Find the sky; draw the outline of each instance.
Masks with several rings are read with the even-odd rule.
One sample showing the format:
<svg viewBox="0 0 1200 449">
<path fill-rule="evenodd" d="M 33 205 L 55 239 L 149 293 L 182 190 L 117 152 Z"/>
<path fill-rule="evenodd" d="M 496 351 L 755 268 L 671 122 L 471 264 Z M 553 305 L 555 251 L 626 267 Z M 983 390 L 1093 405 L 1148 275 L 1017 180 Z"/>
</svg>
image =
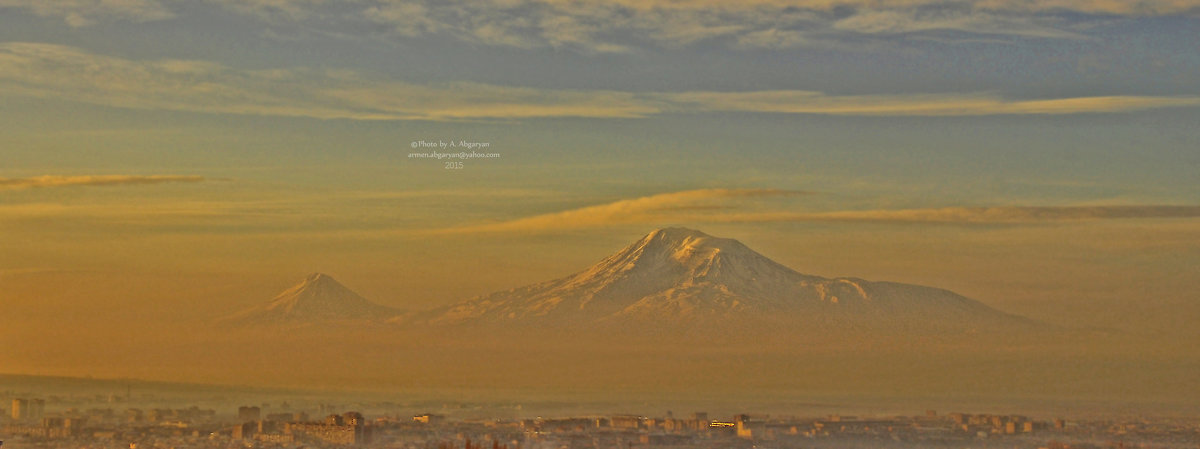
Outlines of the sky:
<svg viewBox="0 0 1200 449">
<path fill-rule="evenodd" d="M 481 1 L 321 0 L 0 0 L 0 338 L 8 343 L 42 335 L 45 351 L 0 351 L 1 372 L 80 374 L 67 347 L 89 334 L 136 341 L 128 329 L 150 324 L 206 321 L 266 301 L 311 272 L 326 272 L 373 301 L 404 309 L 424 309 L 579 271 L 658 227 L 682 225 L 737 240 L 802 273 L 906 282 L 950 289 L 1003 310 L 1055 324 L 1143 332 L 1180 342 L 1195 338 L 1200 309 L 1200 102 L 1200 0 L 898 0 L 491 0 Z M 420 155 L 472 151 L 489 157 L 435 159 Z"/>
</svg>

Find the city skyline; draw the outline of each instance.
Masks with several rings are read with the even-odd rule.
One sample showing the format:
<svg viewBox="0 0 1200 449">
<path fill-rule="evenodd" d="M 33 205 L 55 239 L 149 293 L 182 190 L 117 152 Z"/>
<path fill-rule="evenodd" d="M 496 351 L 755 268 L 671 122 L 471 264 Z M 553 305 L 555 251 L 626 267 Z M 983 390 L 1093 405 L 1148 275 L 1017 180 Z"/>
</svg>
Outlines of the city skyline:
<svg viewBox="0 0 1200 449">
<path fill-rule="evenodd" d="M 13 398 L 13 417 L 0 417 L 0 433 L 15 447 L 75 447 L 82 444 L 103 447 L 154 446 L 168 444 L 220 448 L 247 446 L 340 448 L 344 447 L 481 448 L 561 447 L 572 448 L 663 447 L 753 447 L 761 445 L 784 447 L 957 447 L 963 444 L 1027 448 L 1117 447 L 1132 445 L 1182 449 L 1194 444 L 1198 430 L 1194 419 L 1148 414 L 1139 415 L 1042 412 L 1016 412 L 993 406 L 983 411 L 945 413 L 934 409 L 846 414 L 829 404 L 794 405 L 781 414 L 754 410 L 639 413 L 630 409 L 577 411 L 598 404 L 551 404 L 549 409 L 537 411 L 537 403 L 442 402 L 438 413 L 423 411 L 438 401 L 353 395 L 296 396 L 291 394 L 243 391 L 237 400 L 222 396 L 232 391 L 211 387 L 204 390 L 173 389 L 171 384 L 160 384 L 137 395 L 103 394 L 104 386 L 76 379 L 70 394 L 56 389 L 47 412 L 26 411 L 26 405 L 41 399 Z M 15 392 L 3 391 L 5 400 Z"/>
</svg>

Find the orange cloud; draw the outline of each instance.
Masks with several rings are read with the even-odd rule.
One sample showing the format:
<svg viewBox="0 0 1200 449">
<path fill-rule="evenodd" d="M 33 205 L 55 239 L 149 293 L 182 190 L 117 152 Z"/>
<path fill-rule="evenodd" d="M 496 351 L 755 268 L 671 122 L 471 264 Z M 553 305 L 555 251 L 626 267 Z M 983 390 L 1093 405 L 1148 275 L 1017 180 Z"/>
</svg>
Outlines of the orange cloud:
<svg viewBox="0 0 1200 449">
<path fill-rule="evenodd" d="M 701 189 L 660 194 L 574 209 L 495 223 L 451 228 L 437 233 L 507 232 L 512 231 L 540 231 L 601 226 L 615 224 L 644 223 L 662 223 L 681 219 L 707 216 L 709 211 L 724 209 L 732 204 L 733 200 L 760 197 L 776 197 L 804 195 L 808 192 L 773 189 Z"/>
<path fill-rule="evenodd" d="M 1054 206 L 954 207 L 886 210 L 867 210 L 808 212 L 796 212 L 778 208 L 778 204 L 764 203 L 749 205 L 743 199 L 751 197 L 777 197 L 807 194 L 797 191 L 771 189 L 704 189 L 660 194 L 493 223 L 458 227 L 435 233 L 454 233 L 544 231 L 627 224 L 718 223 L 789 222 L 902 223 L 925 224 L 1029 224 L 1053 222 L 1124 219 L 1200 218 L 1200 206 L 1180 205 Z"/>
<path fill-rule="evenodd" d="M 769 215 L 763 215 L 758 219 L 774 221 L 828 221 L 873 222 L 935 223 L 992 224 L 1119 219 L 1186 218 L 1200 218 L 1200 206 L 1174 205 L 1124 205 L 1120 206 L 1072 206 L 1050 207 L 990 207 L 968 208 L 959 207 L 919 209 L 889 210 L 846 211 L 808 214 L 780 214 L 771 219 Z"/>
<path fill-rule="evenodd" d="M 661 95 L 678 111 L 768 112 L 776 113 L 857 116 L 970 116 L 993 115 L 1043 115 L 1089 113 L 1107 113 L 1176 107 L 1200 106 L 1200 97 L 1168 97 L 1112 96 L 1013 101 L 985 94 L 925 95 L 865 95 L 833 96 L 811 91 L 787 90 L 779 91 L 717 92 L 689 92 Z"/>
<path fill-rule="evenodd" d="M 28 178 L 0 178 L 0 189 L 17 189 L 74 186 L 105 186 L 157 184 L 179 182 L 190 183 L 206 181 L 204 177 L 188 175 L 93 175 L 73 176 L 46 175 Z"/>
</svg>

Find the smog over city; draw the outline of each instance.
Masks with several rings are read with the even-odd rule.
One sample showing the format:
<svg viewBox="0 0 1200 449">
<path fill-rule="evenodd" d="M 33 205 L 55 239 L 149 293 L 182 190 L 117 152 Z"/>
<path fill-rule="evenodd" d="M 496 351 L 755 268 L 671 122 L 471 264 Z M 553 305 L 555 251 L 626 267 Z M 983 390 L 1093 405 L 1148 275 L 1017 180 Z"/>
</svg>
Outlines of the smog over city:
<svg viewBox="0 0 1200 449">
<path fill-rule="evenodd" d="M 420 449 L 911 448 L 1200 448 L 1200 50 L 1200 1 L 846 0 L 0 0 L 0 406 L 0 448 L 407 448 Z"/>
</svg>

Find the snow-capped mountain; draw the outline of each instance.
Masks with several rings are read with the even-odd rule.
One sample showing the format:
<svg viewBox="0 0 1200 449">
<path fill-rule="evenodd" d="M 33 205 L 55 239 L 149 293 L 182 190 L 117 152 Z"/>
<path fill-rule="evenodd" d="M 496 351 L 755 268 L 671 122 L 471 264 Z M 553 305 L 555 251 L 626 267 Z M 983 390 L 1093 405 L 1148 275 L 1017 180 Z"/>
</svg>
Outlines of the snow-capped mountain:
<svg viewBox="0 0 1200 449">
<path fill-rule="evenodd" d="M 966 330 L 1034 324 L 1031 320 L 1004 313 L 975 301 L 943 289 L 888 282 L 872 282 L 854 278 L 827 278 L 802 274 L 775 262 L 732 239 L 719 238 L 681 227 L 655 230 L 638 241 L 585 270 L 566 277 L 482 296 L 462 303 L 414 315 L 403 321 L 429 324 L 520 323 L 573 326 L 603 323 L 665 325 L 773 323 L 831 329 L 885 329 L 958 328 Z"/>
<path fill-rule="evenodd" d="M 349 289 L 328 275 L 320 273 L 312 273 L 298 284 L 282 292 L 269 302 L 240 312 L 219 320 L 224 324 L 252 324 L 285 323 L 300 324 L 355 320 L 385 320 L 398 314 L 396 309 L 373 303 Z"/>
</svg>

